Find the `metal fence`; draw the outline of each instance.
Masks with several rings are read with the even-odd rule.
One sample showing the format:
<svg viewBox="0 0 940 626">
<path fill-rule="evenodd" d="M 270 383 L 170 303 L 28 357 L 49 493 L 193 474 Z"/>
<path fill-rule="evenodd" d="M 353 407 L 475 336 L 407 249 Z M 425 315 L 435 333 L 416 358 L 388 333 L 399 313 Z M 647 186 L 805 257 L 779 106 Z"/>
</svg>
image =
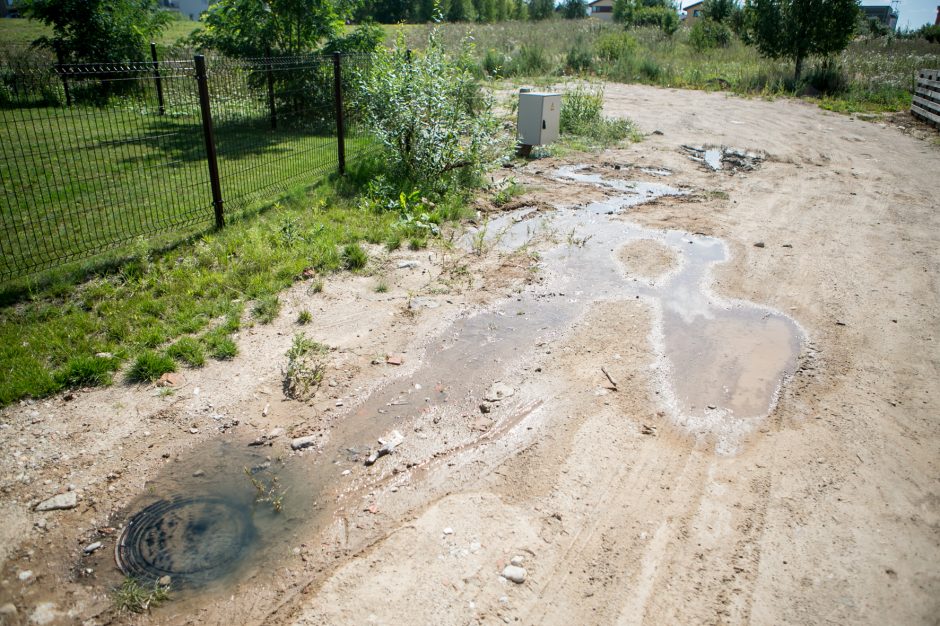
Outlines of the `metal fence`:
<svg viewBox="0 0 940 626">
<path fill-rule="evenodd" d="M 313 182 L 331 172 L 343 171 L 347 152 L 351 158 L 373 148 L 350 97 L 356 74 L 367 67 L 369 56 L 337 54 L 333 56 L 275 57 L 241 60 L 197 56 L 192 59 L 141 63 L 68 65 L 43 63 L 0 66 L 0 282 L 93 256 L 137 240 L 178 239 L 210 226 L 222 227 L 226 218 L 271 200 L 282 190 Z"/>
</svg>

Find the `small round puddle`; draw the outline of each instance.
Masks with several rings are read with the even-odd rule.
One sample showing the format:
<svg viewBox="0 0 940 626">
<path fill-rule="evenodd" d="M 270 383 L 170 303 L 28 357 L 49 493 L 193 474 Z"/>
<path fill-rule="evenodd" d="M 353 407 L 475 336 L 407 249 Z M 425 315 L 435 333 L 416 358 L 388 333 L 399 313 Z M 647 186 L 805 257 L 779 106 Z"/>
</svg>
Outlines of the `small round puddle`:
<svg viewBox="0 0 940 626">
<path fill-rule="evenodd" d="M 143 509 L 129 520 L 115 547 L 115 559 L 123 574 L 143 580 L 154 581 L 169 575 L 174 586 L 197 586 L 219 578 L 232 571 L 256 537 L 256 530 L 252 521 L 251 507 L 246 507 L 212 496 L 180 497 L 156 502 Z"/>
</svg>

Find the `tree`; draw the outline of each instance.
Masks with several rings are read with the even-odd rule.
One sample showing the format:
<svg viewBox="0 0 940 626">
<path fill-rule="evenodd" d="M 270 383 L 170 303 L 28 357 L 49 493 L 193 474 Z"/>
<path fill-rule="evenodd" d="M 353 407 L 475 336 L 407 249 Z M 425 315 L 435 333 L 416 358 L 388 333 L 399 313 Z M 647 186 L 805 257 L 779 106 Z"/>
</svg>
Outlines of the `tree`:
<svg viewBox="0 0 940 626">
<path fill-rule="evenodd" d="M 702 9 L 702 15 L 705 19 L 709 19 L 717 23 L 722 23 L 731 19 L 732 15 L 738 8 L 735 0 L 705 0 Z"/>
<path fill-rule="evenodd" d="M 451 0 L 446 15 L 447 20 L 451 22 L 466 22 L 475 20 L 475 11 L 471 0 Z"/>
<path fill-rule="evenodd" d="M 763 56 L 771 58 L 785 58 L 794 61 L 794 79 L 799 80 L 805 58 L 815 55 L 827 56 L 840 52 L 846 48 L 856 32 L 859 11 L 857 0 L 746 0 L 745 10 L 748 35 Z"/>
<path fill-rule="evenodd" d="M 670 0 L 614 0 L 614 20 L 622 23 L 626 26 L 657 26 L 667 34 L 671 35 L 678 29 L 679 19 L 675 7 Z"/>
<path fill-rule="evenodd" d="M 279 54 L 298 54 L 313 51 L 320 42 L 338 37 L 346 19 L 351 17 L 354 6 L 352 2 L 344 0 L 221 0 L 210 7 L 203 19 L 204 27 L 191 37 L 197 45 L 214 49 L 233 57 L 264 56 L 268 48 Z"/>
<path fill-rule="evenodd" d="M 164 29 L 170 20 L 169 14 L 159 10 L 156 0 L 28 0 L 22 6 L 26 15 L 51 27 L 54 34 L 38 38 L 32 45 L 53 50 L 66 62 L 117 62 L 146 60 L 147 43 Z"/>
<path fill-rule="evenodd" d="M 528 15 L 531 20 L 541 20 L 550 18 L 553 14 L 555 5 L 553 0 L 530 0 L 528 7 Z"/>
<path fill-rule="evenodd" d="M 562 13 L 564 18 L 569 19 L 579 19 L 587 17 L 587 0 L 565 0 L 562 6 Z"/>
</svg>

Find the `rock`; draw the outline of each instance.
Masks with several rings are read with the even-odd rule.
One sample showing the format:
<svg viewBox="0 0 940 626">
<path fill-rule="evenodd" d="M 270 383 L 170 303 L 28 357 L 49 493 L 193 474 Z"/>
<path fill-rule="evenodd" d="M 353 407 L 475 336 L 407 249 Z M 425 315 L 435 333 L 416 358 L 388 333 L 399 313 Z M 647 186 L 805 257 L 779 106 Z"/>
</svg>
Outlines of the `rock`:
<svg viewBox="0 0 940 626">
<path fill-rule="evenodd" d="M 514 388 L 502 382 L 496 382 L 487 391 L 484 397 L 484 399 L 490 402 L 495 402 L 507 397 L 512 396 L 515 392 Z"/>
<path fill-rule="evenodd" d="M 93 553 L 102 547 L 102 542 L 96 541 L 86 546 L 83 550 L 84 554 L 89 555 Z"/>
<path fill-rule="evenodd" d="M 67 492 L 67 493 L 56 495 L 38 504 L 35 508 L 36 511 L 46 511 L 71 509 L 77 506 L 77 492 Z"/>
<path fill-rule="evenodd" d="M 305 437 L 294 438 L 291 442 L 291 448 L 294 450 L 301 450 L 316 445 L 318 437 L 315 435 L 303 436 Z"/>
<path fill-rule="evenodd" d="M 392 365 L 402 365 L 404 361 L 404 357 L 401 355 L 386 355 L 386 363 Z"/>
<path fill-rule="evenodd" d="M 765 247 L 765 243 L 761 241 L 762 242 L 757 242 L 753 244 L 754 246 L 755 247 L 760 248 L 764 248 Z"/>
<path fill-rule="evenodd" d="M 277 438 L 285 434 L 285 428 L 276 427 L 269 431 L 264 437 L 268 440 L 272 440 Z"/>
<path fill-rule="evenodd" d="M 490 413 L 491 409 L 490 405 L 486 403 L 481 403 L 479 406 L 479 411 L 480 409 L 481 413 L 486 414 Z"/>
<path fill-rule="evenodd" d="M 382 438 L 378 440 L 382 447 L 379 450 L 371 453 L 364 463 L 367 467 L 375 463 L 378 458 L 392 453 L 396 447 L 404 441 L 404 437 L 398 430 L 394 430 Z"/>
<path fill-rule="evenodd" d="M 418 261 L 414 260 L 403 260 L 398 263 L 397 266 L 398 269 L 407 269 L 416 268 L 420 265 Z"/>
<path fill-rule="evenodd" d="M 41 625 L 40 626 L 51 623 L 57 619 L 61 614 L 56 608 L 55 603 L 49 602 L 44 602 L 37 605 L 30 617 L 30 622 Z"/>
<path fill-rule="evenodd" d="M 492 426 L 493 422 L 491 419 L 485 417 L 481 417 L 476 420 L 472 426 L 472 430 L 476 431 L 485 432 Z"/>
<path fill-rule="evenodd" d="M 197 428 L 193 427 L 189 429 L 189 432 L 192 434 L 198 434 L 199 430 Z"/>
<path fill-rule="evenodd" d="M 172 579 L 170 575 L 165 575 L 160 577 L 157 582 L 159 586 L 165 587 L 169 587 L 172 583 Z"/>
<path fill-rule="evenodd" d="M 524 556 L 516 555 L 511 558 L 510 563 L 513 566 L 518 567 L 522 567 L 525 559 Z"/>
<path fill-rule="evenodd" d="M 414 297 L 409 300 L 408 306 L 410 310 L 416 310 L 421 308 L 434 309 L 440 307 L 440 302 L 431 298 L 419 297 Z"/>
<path fill-rule="evenodd" d="M 657 129 L 652 132 L 653 135 L 657 135 L 661 136 L 664 135 L 663 131 Z"/>
<path fill-rule="evenodd" d="M 505 578 L 515 583 L 520 584 L 524 582 L 527 576 L 527 571 L 523 567 L 512 565 L 508 565 L 503 570 L 501 575 Z"/>
<path fill-rule="evenodd" d="M 33 572 L 30 570 L 24 570 L 19 572 L 18 577 L 19 581 L 25 582 L 33 578 Z"/>
<path fill-rule="evenodd" d="M 96 358 L 107 359 L 113 359 L 114 357 L 113 353 L 107 352 L 100 352 L 95 354 Z"/>
<path fill-rule="evenodd" d="M 200 477 L 205 476 L 205 471 L 200 469 L 201 470 L 197 470 L 192 473 L 192 477 Z"/>
<path fill-rule="evenodd" d="M 262 417 L 266 417 L 269 413 L 270 408 L 270 404 L 266 403 L 262 411 Z"/>
<path fill-rule="evenodd" d="M 711 410 L 715 410 L 717 408 L 716 405 L 710 404 L 708 406 L 707 404 L 707 409 Z"/>
<path fill-rule="evenodd" d="M 6 603 L 0 607 L 0 616 L 12 616 L 17 614 L 17 610 L 15 605 L 11 603 Z"/>
<path fill-rule="evenodd" d="M 450 535 L 454 534 L 454 530 L 450 527 L 447 527 L 443 529 L 443 534 L 446 535 Z"/>
<path fill-rule="evenodd" d="M 183 381 L 182 375 L 173 372 L 169 372 L 164 374 L 157 380 L 157 386 L 162 387 L 169 387 L 167 386 L 177 387 L 181 385 Z"/>
</svg>

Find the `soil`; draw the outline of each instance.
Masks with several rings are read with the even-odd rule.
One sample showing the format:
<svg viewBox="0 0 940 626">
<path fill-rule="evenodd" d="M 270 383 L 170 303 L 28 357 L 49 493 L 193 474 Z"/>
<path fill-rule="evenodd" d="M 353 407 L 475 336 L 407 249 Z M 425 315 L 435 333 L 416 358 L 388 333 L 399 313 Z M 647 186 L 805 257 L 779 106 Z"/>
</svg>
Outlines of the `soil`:
<svg viewBox="0 0 940 626">
<path fill-rule="evenodd" d="M 321 294 L 302 281 L 283 295 L 278 320 L 240 333 L 238 358 L 187 371 L 170 387 L 119 385 L 22 403 L 0 412 L 0 619 L 5 623 L 436 623 L 869 623 L 935 624 L 940 611 L 940 344 L 939 149 L 931 137 L 910 136 L 896 125 L 857 120 L 793 100 L 752 100 L 717 94 L 608 84 L 605 112 L 634 119 L 646 140 L 598 155 L 536 160 L 508 171 L 527 191 L 502 210 L 481 202 L 480 246 L 456 244 L 388 255 L 374 249 L 368 275 L 328 277 Z M 650 298 L 600 297 L 587 289 L 595 283 L 576 259 L 593 240 L 551 230 L 552 213 L 609 198 L 612 190 L 552 176 L 559 166 L 585 163 L 602 176 L 672 185 L 688 193 L 635 205 L 612 217 L 649 229 L 723 240 L 729 259 L 713 267 L 709 289 L 725 303 L 748 303 L 787 315 L 802 328 L 800 352 L 766 415 L 753 420 L 730 449 L 683 423 L 663 399 L 664 374 L 655 332 L 661 312 Z M 171 588 L 171 600 L 141 616 L 116 610 L 110 592 L 123 578 L 112 560 L 120 529 L 147 499 L 195 490 L 206 471 L 244 481 L 242 451 L 226 466 L 227 449 L 252 450 L 284 471 L 283 523 L 267 525 L 264 546 L 217 582 L 199 590 Z M 331 347 L 319 391 L 308 400 L 289 400 L 282 392 L 286 353 L 297 331 Z M 609 250 L 626 277 L 655 284 L 676 270 L 679 260 L 667 245 L 643 238 Z M 754 171 L 712 170 L 690 159 L 682 145 L 732 147 L 765 155 Z M 404 434 L 403 443 L 368 467 L 362 461 L 392 429 Z M 527 326 L 533 301 L 576 315 Z M 37 512 L 34 505 L 58 493 L 77 493 L 73 509 Z M 494 237 L 498 218 L 529 233 L 525 239 Z M 499 575 L 519 556 L 526 575 L 520 584 Z M 570 274 L 546 261 L 561 245 L 572 262 Z M 310 435 L 314 445 L 292 451 L 291 438 Z M 311 325 L 294 323 L 304 307 L 314 313 Z M 498 381 L 504 398 L 487 401 Z M 86 555 L 83 548 L 99 540 L 104 547 Z"/>
</svg>

